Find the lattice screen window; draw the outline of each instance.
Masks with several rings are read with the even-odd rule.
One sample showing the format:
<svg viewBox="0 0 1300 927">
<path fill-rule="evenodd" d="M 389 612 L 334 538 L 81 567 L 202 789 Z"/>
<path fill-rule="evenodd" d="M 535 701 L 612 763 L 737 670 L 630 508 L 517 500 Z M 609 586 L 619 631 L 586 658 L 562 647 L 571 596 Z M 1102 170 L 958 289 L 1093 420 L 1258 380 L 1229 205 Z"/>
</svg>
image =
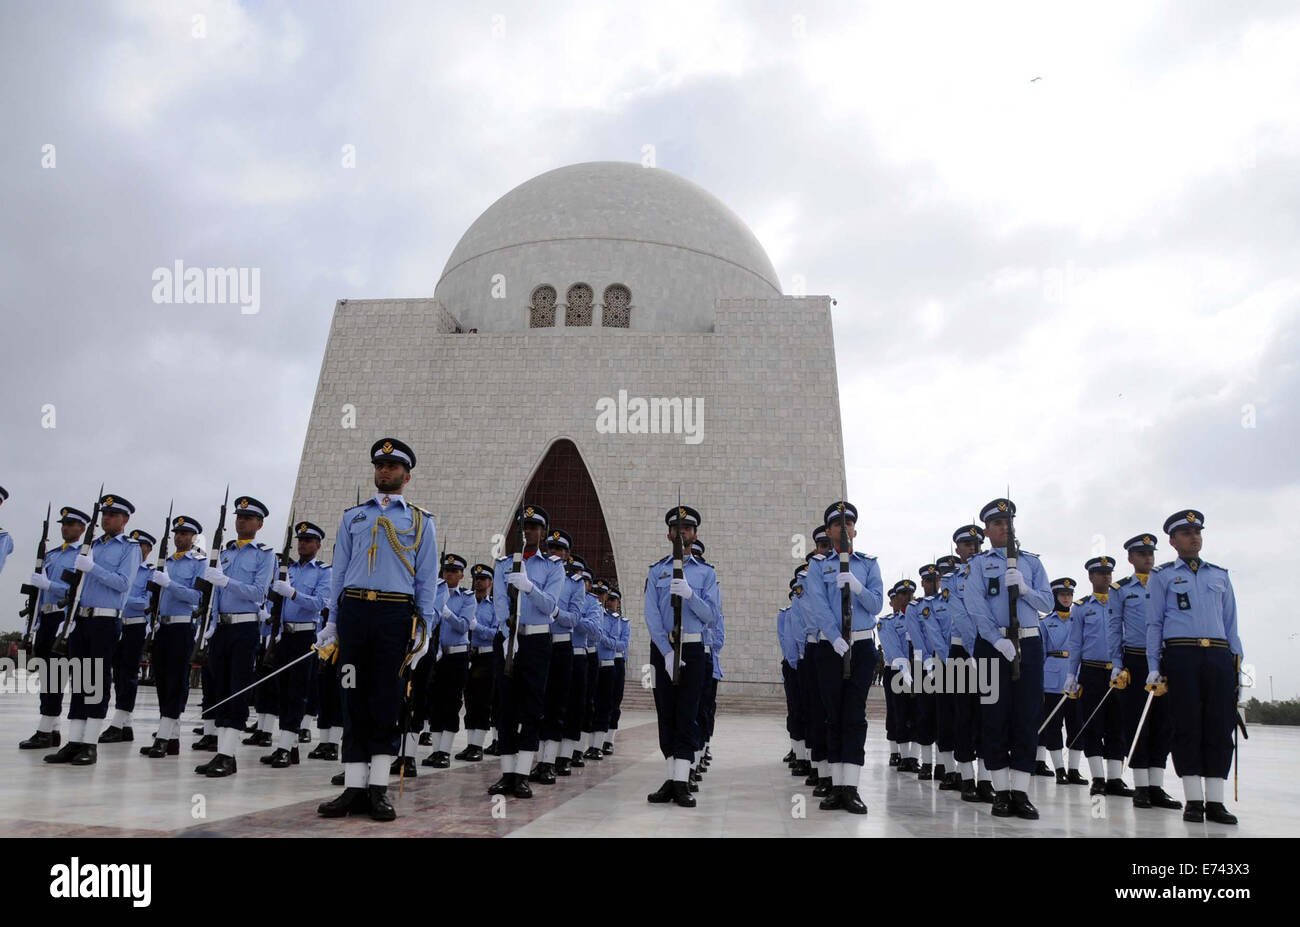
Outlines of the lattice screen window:
<svg viewBox="0 0 1300 927">
<path fill-rule="evenodd" d="M 566 326 L 591 326 L 593 319 L 593 304 L 594 296 L 592 288 L 584 283 L 578 283 L 570 287 L 567 294 L 567 303 L 565 320 Z"/>
<path fill-rule="evenodd" d="M 619 284 L 614 284 L 607 287 L 604 292 L 604 300 L 602 310 L 602 326 L 629 328 L 631 296 L 630 291 L 626 286 Z"/>
<path fill-rule="evenodd" d="M 556 291 L 553 286 L 543 285 L 535 288 L 530 298 L 530 315 L 529 320 L 530 328 L 554 327 L 556 318 Z"/>
</svg>

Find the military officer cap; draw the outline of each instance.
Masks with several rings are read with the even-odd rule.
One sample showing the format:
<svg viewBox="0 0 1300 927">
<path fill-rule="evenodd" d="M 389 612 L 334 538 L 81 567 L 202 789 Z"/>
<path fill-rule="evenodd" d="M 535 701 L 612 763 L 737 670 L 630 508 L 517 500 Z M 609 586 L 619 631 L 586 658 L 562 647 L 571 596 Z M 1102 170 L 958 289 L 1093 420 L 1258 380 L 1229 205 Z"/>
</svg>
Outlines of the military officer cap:
<svg viewBox="0 0 1300 927">
<path fill-rule="evenodd" d="M 452 553 L 443 555 L 442 564 L 444 570 L 459 570 L 463 572 L 467 566 L 467 560 L 462 556 Z"/>
<path fill-rule="evenodd" d="M 66 506 L 60 509 L 60 523 L 77 522 L 84 524 L 89 524 L 90 520 L 90 516 L 77 508 Z"/>
<path fill-rule="evenodd" d="M 687 525 L 698 527 L 702 520 L 699 512 L 692 507 L 679 505 L 672 508 L 665 514 L 665 522 L 667 526 L 672 527 L 680 523 Z"/>
<path fill-rule="evenodd" d="M 383 438 L 373 443 L 370 454 L 373 463 L 388 461 L 396 461 L 405 465 L 409 471 L 416 466 L 416 458 L 412 449 L 406 443 L 394 438 Z"/>
<path fill-rule="evenodd" d="M 845 518 L 855 523 L 858 519 L 858 512 L 856 508 L 852 503 L 845 501 L 839 501 L 828 506 L 824 513 L 824 523 L 828 526 L 835 520 L 839 519 L 842 510 Z"/>
<path fill-rule="evenodd" d="M 953 555 L 945 555 L 940 557 L 936 561 L 936 566 L 940 575 L 942 576 L 952 572 L 957 568 L 958 558 Z"/>
<path fill-rule="evenodd" d="M 705 544 L 697 538 L 692 542 L 691 549 L 692 553 L 701 556 L 705 553 Z"/>
<path fill-rule="evenodd" d="M 919 576 L 923 579 L 937 579 L 940 575 L 936 564 L 924 564 L 919 570 Z"/>
<path fill-rule="evenodd" d="M 902 579 L 899 584 L 900 589 L 909 593 L 913 593 L 916 591 L 917 587 L 916 583 L 909 579 Z"/>
<path fill-rule="evenodd" d="M 116 511 L 128 515 L 134 514 L 135 509 L 134 505 L 124 498 L 114 494 L 106 494 L 99 499 L 101 511 L 106 513 L 112 511 Z"/>
<path fill-rule="evenodd" d="M 539 506 L 533 505 L 523 505 L 516 513 L 516 519 L 522 518 L 525 524 L 531 523 L 540 525 L 544 529 L 549 526 L 549 516 L 547 512 Z"/>
<path fill-rule="evenodd" d="M 1097 572 L 1112 572 L 1116 563 L 1115 559 L 1107 556 L 1100 556 L 1088 560 L 1085 566 L 1088 573 Z"/>
<path fill-rule="evenodd" d="M 561 547 L 566 550 L 570 550 L 572 546 L 571 538 L 568 532 L 557 528 L 551 528 L 545 539 L 545 543 L 548 547 L 553 546 Z"/>
<path fill-rule="evenodd" d="M 485 578 L 489 580 L 493 579 L 493 571 L 491 567 L 486 564 L 480 563 L 475 563 L 471 569 L 471 575 L 473 579 Z"/>
<path fill-rule="evenodd" d="M 4 487 L 0 486 L 0 503 L 2 503 L 9 498 L 9 493 Z"/>
<path fill-rule="evenodd" d="M 957 529 L 953 534 L 952 538 L 954 543 L 965 540 L 974 540 L 978 543 L 982 543 L 985 538 L 985 532 L 981 526 L 973 524 L 968 524 Z"/>
<path fill-rule="evenodd" d="M 261 501 L 249 496 L 239 496 L 235 503 L 235 515 L 249 515 L 259 517 L 265 519 L 269 514 L 269 510 Z"/>
<path fill-rule="evenodd" d="M 140 529 L 134 529 L 129 533 L 130 538 L 140 543 L 147 544 L 151 547 L 155 547 L 157 544 L 156 538 L 148 532 Z"/>
<path fill-rule="evenodd" d="M 1156 539 L 1154 535 L 1150 534 L 1142 534 L 1127 540 L 1124 544 L 1124 549 L 1129 551 L 1136 550 L 1154 550 L 1156 546 Z"/>
<path fill-rule="evenodd" d="M 295 528 L 295 536 L 299 538 L 314 538 L 323 540 L 324 536 L 324 531 L 318 526 L 308 521 L 300 521 Z"/>
<path fill-rule="evenodd" d="M 582 578 L 590 583 L 593 579 L 591 572 L 587 569 L 582 569 L 580 572 Z"/>
<path fill-rule="evenodd" d="M 593 584 L 593 591 L 598 592 L 607 592 L 609 588 L 608 584 L 602 579 L 596 579 Z"/>
<path fill-rule="evenodd" d="M 829 540 L 826 528 L 824 524 L 814 529 L 812 533 L 812 537 L 815 544 L 823 540 Z"/>
<path fill-rule="evenodd" d="M 173 532 L 190 531 L 195 533 L 199 533 L 203 530 L 201 525 L 197 520 L 190 516 L 184 515 L 178 515 L 173 518 L 171 526 Z"/>
<path fill-rule="evenodd" d="M 788 592 L 788 599 L 792 600 L 795 593 L 793 583 Z"/>
<path fill-rule="evenodd" d="M 608 598 L 621 600 L 621 595 L 616 587 L 610 586 L 608 590 Z"/>
<path fill-rule="evenodd" d="M 1167 518 L 1163 526 L 1165 534 L 1170 535 L 1179 527 L 1192 526 L 1199 528 L 1204 528 L 1204 517 L 1202 513 L 1196 510 L 1189 509 L 1175 513 Z"/>
<path fill-rule="evenodd" d="M 1016 512 L 1015 504 L 1006 498 L 999 498 L 991 501 L 982 508 L 980 514 L 980 520 L 987 524 L 992 518 L 1014 516 Z"/>
<path fill-rule="evenodd" d="M 572 554 L 570 561 L 570 566 L 575 566 L 581 569 L 587 569 L 587 564 L 584 558 L 576 554 Z"/>
<path fill-rule="evenodd" d="M 797 575 L 790 579 L 789 583 L 789 587 L 792 591 L 798 583 L 799 579 Z"/>
<path fill-rule="evenodd" d="M 1055 579 L 1051 582 L 1050 586 L 1053 593 L 1064 591 L 1072 594 L 1077 584 L 1072 578 L 1067 577 Z"/>
</svg>

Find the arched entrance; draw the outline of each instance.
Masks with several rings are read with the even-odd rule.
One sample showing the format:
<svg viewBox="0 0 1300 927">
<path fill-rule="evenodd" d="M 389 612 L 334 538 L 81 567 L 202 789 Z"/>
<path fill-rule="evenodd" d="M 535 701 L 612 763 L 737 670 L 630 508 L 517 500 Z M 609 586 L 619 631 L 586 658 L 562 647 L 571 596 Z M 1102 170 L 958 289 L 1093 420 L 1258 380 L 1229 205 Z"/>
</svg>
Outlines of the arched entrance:
<svg viewBox="0 0 1300 927">
<path fill-rule="evenodd" d="M 574 551 L 587 561 L 594 578 L 612 580 L 618 585 L 617 569 L 612 544 L 594 484 L 575 444 L 567 439 L 559 439 L 553 443 L 533 475 L 523 496 L 525 502 L 541 506 L 550 516 L 552 525 L 568 532 L 573 539 Z M 512 520 L 505 531 L 507 556 L 520 549 L 521 541 L 516 525 Z"/>
</svg>

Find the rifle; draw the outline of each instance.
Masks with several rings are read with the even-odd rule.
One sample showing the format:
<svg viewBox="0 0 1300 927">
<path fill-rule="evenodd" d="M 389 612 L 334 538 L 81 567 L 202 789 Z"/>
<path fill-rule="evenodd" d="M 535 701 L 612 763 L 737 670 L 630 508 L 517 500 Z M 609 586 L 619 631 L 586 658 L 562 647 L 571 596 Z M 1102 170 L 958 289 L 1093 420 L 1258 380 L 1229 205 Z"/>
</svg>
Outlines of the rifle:
<svg viewBox="0 0 1300 927">
<path fill-rule="evenodd" d="M 269 638 L 262 659 L 263 670 L 275 668 L 274 645 L 280 630 L 285 597 L 273 591 L 268 595 L 271 600 Z M 278 579 L 287 582 L 293 536 L 294 512 L 291 508 L 290 518 L 287 526 L 283 548 L 278 557 Z"/>
<path fill-rule="evenodd" d="M 26 583 L 20 587 L 20 592 L 27 597 L 27 602 L 24 608 L 19 612 L 19 618 L 26 617 L 27 621 L 23 639 L 24 649 L 31 651 L 33 643 L 33 630 L 37 613 L 41 589 Z M 47 552 L 49 528 L 52 504 L 47 503 L 47 512 L 43 526 L 42 537 L 38 545 L 34 573 L 40 573 L 44 568 L 44 561 Z"/>
<path fill-rule="evenodd" d="M 682 666 L 682 600 L 680 595 L 672 595 L 671 599 L 674 623 L 672 637 L 674 668 L 672 680 L 675 685 L 680 681 Z M 684 550 L 680 534 L 683 515 L 680 502 L 680 486 L 679 484 L 678 503 L 678 523 L 672 541 L 673 571 L 673 580 L 684 579 Z"/>
<path fill-rule="evenodd" d="M 162 588 L 153 584 L 147 620 L 147 629 L 142 656 L 145 661 L 151 663 L 151 646 L 159 619 Z M 174 499 L 169 504 L 169 510 L 163 531 L 159 541 L 159 554 L 156 567 L 156 571 L 164 571 L 169 553 L 168 547 L 170 536 L 172 515 L 174 507 Z"/>
<path fill-rule="evenodd" d="M 201 586 L 201 600 L 194 613 L 199 620 L 199 633 L 191 657 L 191 663 L 196 663 L 201 666 L 205 664 L 207 659 L 207 641 L 208 631 L 211 621 L 211 611 L 214 589 L 212 584 L 200 578 L 196 583 Z M 210 547 L 209 567 L 214 568 L 218 567 L 228 505 L 229 489 L 227 485 L 212 543 Z"/>
<path fill-rule="evenodd" d="M 1015 682 L 1020 678 L 1021 650 L 1019 635 L 1020 624 L 1018 618 L 1018 586 L 1010 585 L 1007 590 L 1009 607 L 1008 637 L 1013 641 L 1014 653 L 1010 675 L 1011 681 Z M 1007 544 L 1007 569 L 1017 569 L 1018 557 L 1018 545 L 1016 541 L 1008 487 Z"/>
<path fill-rule="evenodd" d="M 83 586 L 82 581 L 83 573 L 74 569 L 63 571 L 62 580 L 69 585 L 68 597 L 59 603 L 60 607 L 66 609 L 65 617 L 58 636 L 51 646 L 52 654 L 65 657 L 67 651 L 67 639 L 75 619 Z M 100 514 L 103 495 L 102 483 L 92 511 L 92 517 L 78 554 L 85 555 L 90 554 Z"/>
<path fill-rule="evenodd" d="M 514 656 L 517 637 L 520 631 L 522 604 L 518 590 L 514 587 L 510 587 L 508 591 L 509 600 L 514 622 L 514 629 L 507 637 L 504 670 L 505 675 L 509 676 L 513 675 Z M 512 573 L 519 573 L 523 568 L 523 551 L 526 546 L 526 538 L 523 527 L 523 506 L 522 501 L 517 510 L 517 522 L 521 539 L 521 550 L 513 555 Z"/>
</svg>

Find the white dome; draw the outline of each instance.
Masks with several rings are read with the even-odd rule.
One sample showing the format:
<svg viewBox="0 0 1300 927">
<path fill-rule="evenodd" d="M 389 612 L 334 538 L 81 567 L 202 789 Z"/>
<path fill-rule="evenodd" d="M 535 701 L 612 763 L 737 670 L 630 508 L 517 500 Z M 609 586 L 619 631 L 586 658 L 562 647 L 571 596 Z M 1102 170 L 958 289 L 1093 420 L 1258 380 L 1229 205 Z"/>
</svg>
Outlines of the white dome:
<svg viewBox="0 0 1300 927">
<path fill-rule="evenodd" d="M 470 226 L 454 249 L 435 288 L 435 297 L 465 327 L 488 331 L 528 330 L 530 300 L 537 286 L 551 286 L 557 295 L 556 326 L 564 327 L 566 295 L 574 284 L 587 284 L 594 304 L 591 332 L 601 330 L 605 289 L 618 284 L 630 290 L 630 330 L 675 332 L 712 331 L 715 298 L 772 297 L 781 295 L 779 279 L 763 248 L 742 220 L 720 201 L 696 185 L 667 171 L 621 162 L 590 162 L 563 167 L 540 175 L 516 187 L 496 201 Z"/>
</svg>

